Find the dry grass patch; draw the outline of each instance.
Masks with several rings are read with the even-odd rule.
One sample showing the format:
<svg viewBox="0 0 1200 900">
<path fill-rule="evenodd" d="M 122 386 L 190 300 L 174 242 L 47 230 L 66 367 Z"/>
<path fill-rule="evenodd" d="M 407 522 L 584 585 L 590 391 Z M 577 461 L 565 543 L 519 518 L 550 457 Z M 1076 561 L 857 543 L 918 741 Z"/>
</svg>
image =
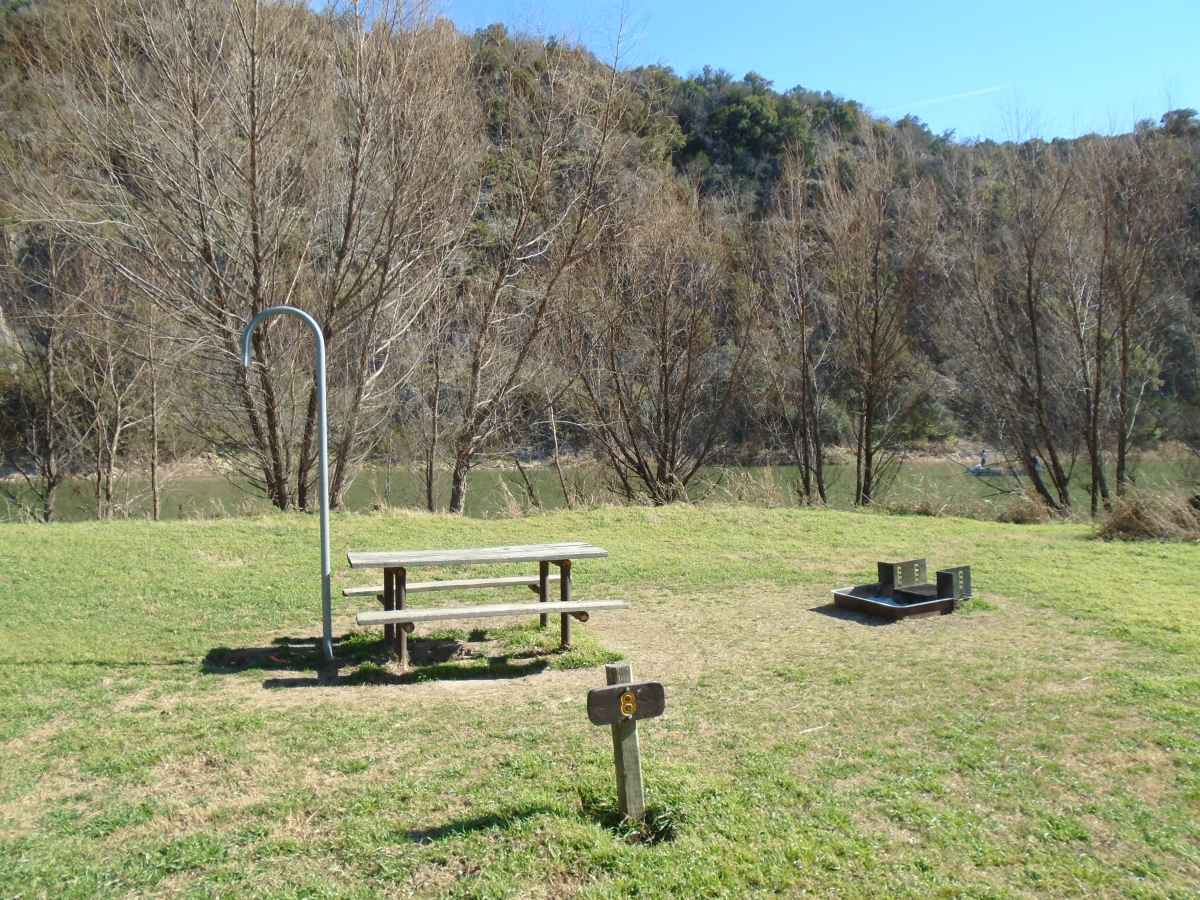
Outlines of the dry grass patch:
<svg viewBox="0 0 1200 900">
<path fill-rule="evenodd" d="M 1200 541 L 1200 508 L 1187 498 L 1161 493 L 1136 492 L 1117 499 L 1111 512 L 1107 514 L 1097 530 L 1097 535 L 1104 540 L 1145 540 Z"/>
</svg>

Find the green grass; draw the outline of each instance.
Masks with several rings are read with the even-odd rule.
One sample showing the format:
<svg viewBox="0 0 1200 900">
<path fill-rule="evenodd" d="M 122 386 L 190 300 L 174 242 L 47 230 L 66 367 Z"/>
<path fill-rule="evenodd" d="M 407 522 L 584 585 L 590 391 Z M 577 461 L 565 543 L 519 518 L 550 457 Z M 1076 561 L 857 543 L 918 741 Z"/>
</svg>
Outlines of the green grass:
<svg viewBox="0 0 1200 900">
<path fill-rule="evenodd" d="M 669 897 L 807 893 L 819 896 L 1195 896 L 1200 880 L 1200 629 L 1195 581 L 1200 548 L 1184 544 L 1103 544 L 1083 525 L 1012 526 L 956 519 L 711 505 L 662 509 L 610 508 L 497 521 L 407 514 L 335 516 L 332 534 L 338 564 L 346 550 L 583 539 L 609 548 L 610 558 L 576 565 L 576 596 L 627 598 L 633 607 L 575 625 L 576 649 L 560 655 L 551 635 L 523 623 L 502 628 L 418 629 L 421 665 L 401 676 L 388 662 L 376 634 L 352 628 L 357 601 L 335 600 L 341 679 L 319 687 L 311 642 L 320 616 L 314 517 L 0 527 L 0 896 L 186 895 L 241 896 Z M 651 822 L 644 830 L 614 821 L 610 736 L 585 720 L 584 694 L 604 681 L 600 664 L 619 656 L 668 687 L 668 714 L 641 727 Z M 920 556 L 933 565 L 971 562 L 979 598 L 958 615 L 880 626 L 827 607 L 830 587 L 868 579 L 876 559 Z M 370 578 L 337 566 L 335 589 Z"/>
</svg>

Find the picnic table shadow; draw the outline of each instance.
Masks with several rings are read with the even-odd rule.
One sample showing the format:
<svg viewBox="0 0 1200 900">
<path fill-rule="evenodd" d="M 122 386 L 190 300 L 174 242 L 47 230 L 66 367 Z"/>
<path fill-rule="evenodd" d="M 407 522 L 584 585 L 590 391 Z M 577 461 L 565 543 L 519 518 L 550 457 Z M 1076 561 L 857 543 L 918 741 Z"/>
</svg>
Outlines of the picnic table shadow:
<svg viewBox="0 0 1200 900">
<path fill-rule="evenodd" d="M 270 645 L 237 648 L 215 647 L 206 652 L 201 664 L 202 673 L 210 675 L 237 675 L 248 672 L 281 673 L 263 680 L 263 687 L 269 689 L 327 686 L 399 685 L 438 680 L 489 680 L 524 677 L 542 672 L 549 664 L 549 654 L 529 651 L 491 656 L 467 657 L 473 664 L 452 661 L 461 658 L 462 642 L 454 639 L 409 637 L 409 649 L 412 666 L 402 674 L 387 667 L 392 661 L 390 646 L 382 639 L 375 641 L 349 640 L 347 636 L 333 636 L 335 660 L 330 665 L 321 657 L 319 637 L 276 637 Z"/>
</svg>

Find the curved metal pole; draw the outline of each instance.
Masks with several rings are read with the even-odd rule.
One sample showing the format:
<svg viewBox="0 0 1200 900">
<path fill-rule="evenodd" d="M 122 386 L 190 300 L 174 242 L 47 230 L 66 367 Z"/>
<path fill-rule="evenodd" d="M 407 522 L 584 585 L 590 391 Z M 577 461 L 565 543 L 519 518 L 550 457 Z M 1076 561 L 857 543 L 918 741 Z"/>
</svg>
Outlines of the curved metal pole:
<svg viewBox="0 0 1200 900">
<path fill-rule="evenodd" d="M 258 324 L 265 319 L 277 315 L 290 315 L 301 319 L 310 327 L 315 338 L 315 367 L 319 420 L 320 527 L 322 580 L 322 653 L 326 662 L 332 662 L 334 657 L 332 643 L 331 585 L 329 528 L 328 452 L 325 353 L 325 344 L 322 329 L 313 317 L 303 310 L 289 306 L 276 306 L 264 310 L 256 315 L 246 326 L 242 335 L 242 364 L 248 368 L 251 363 L 251 335 Z"/>
</svg>

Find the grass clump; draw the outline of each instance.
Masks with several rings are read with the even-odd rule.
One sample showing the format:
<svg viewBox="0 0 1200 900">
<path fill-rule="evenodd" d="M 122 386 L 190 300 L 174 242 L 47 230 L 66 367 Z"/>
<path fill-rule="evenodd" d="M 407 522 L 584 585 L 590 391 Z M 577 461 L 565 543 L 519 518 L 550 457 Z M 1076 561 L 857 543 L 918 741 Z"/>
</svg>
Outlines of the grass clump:
<svg viewBox="0 0 1200 900">
<path fill-rule="evenodd" d="M 887 514 L 892 515 L 934 517 L 940 517 L 948 514 L 950 505 L 929 496 L 922 496 L 917 498 L 889 501 L 884 508 Z"/>
<path fill-rule="evenodd" d="M 595 789 L 594 785 L 579 786 L 578 792 L 581 810 L 585 816 L 593 820 L 626 844 L 651 846 L 674 841 L 678 835 L 683 817 L 681 798 L 673 797 L 648 805 L 643 820 L 629 819 L 621 814 L 611 788 L 604 792 Z"/>
<path fill-rule="evenodd" d="M 1035 495 L 1031 493 L 1023 493 L 1015 496 L 1013 500 L 997 514 L 996 520 L 1003 523 L 1012 524 L 1043 524 L 1049 522 L 1053 517 L 1052 511 Z"/>
<path fill-rule="evenodd" d="M 1098 537 L 1107 540 L 1137 541 L 1141 540 L 1200 541 L 1200 511 L 1193 500 L 1162 493 L 1136 492 L 1118 499 L 1097 530 Z"/>
</svg>

